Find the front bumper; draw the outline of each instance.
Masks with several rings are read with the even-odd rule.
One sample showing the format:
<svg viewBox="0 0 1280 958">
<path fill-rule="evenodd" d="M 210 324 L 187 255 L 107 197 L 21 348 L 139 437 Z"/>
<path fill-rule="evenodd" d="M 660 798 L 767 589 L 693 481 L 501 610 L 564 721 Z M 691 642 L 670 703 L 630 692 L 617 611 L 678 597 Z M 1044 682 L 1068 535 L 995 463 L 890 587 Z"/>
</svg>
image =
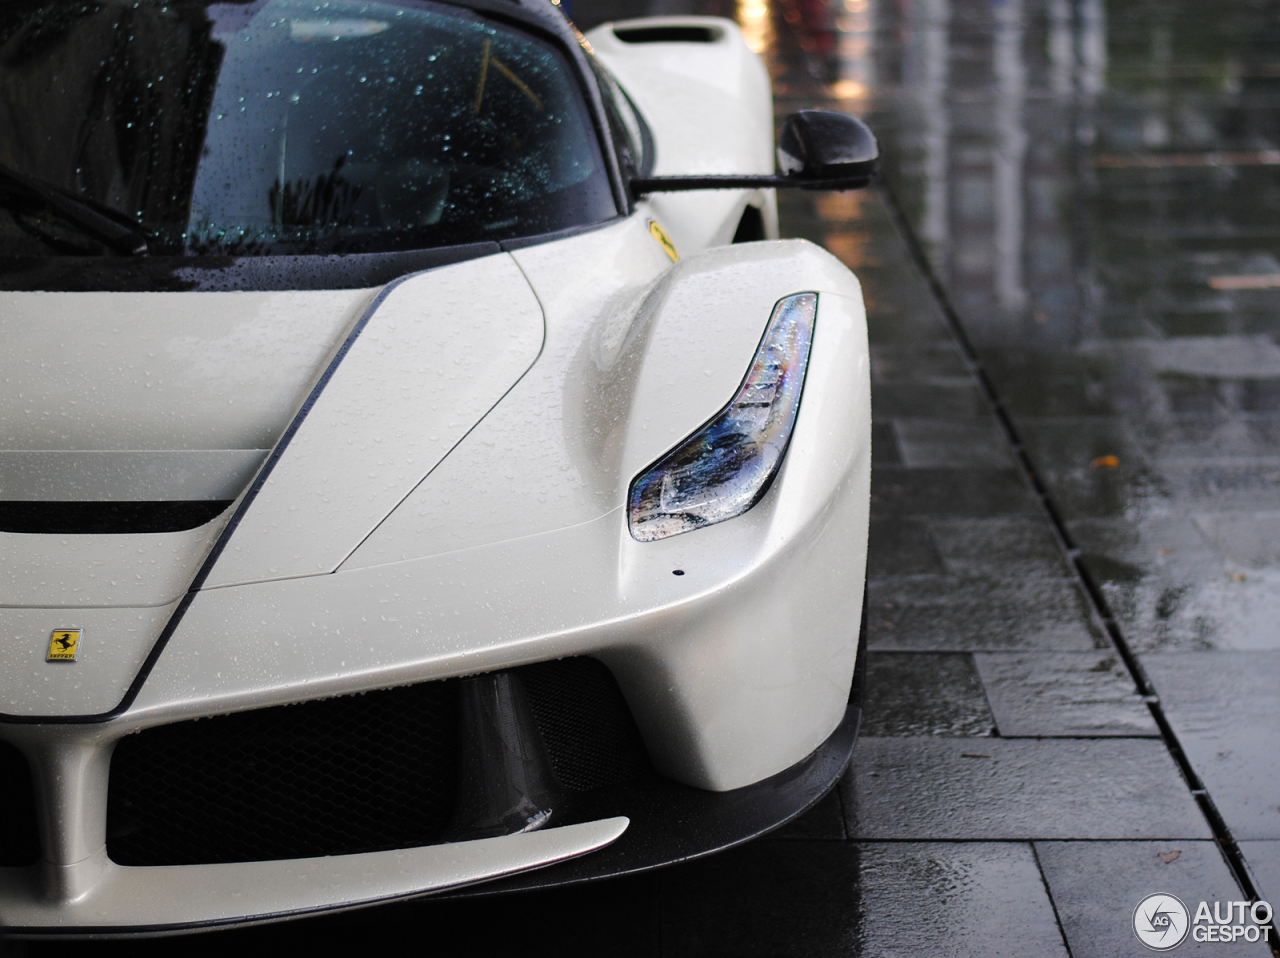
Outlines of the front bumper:
<svg viewBox="0 0 1280 958">
<path fill-rule="evenodd" d="M 43 863 L 23 868 L 0 868 L 0 926 L 11 936 L 34 938 L 137 936 L 176 933 L 282 920 L 324 911 L 346 910 L 431 894 L 484 895 L 569 884 L 636 872 L 699 857 L 749 840 L 793 820 L 830 792 L 848 765 L 860 723 L 866 647 L 864 622 L 853 686 L 843 720 L 819 748 L 792 767 L 753 785 L 718 794 L 680 784 L 653 773 L 571 799 L 556 816 L 556 827 L 490 838 L 387 851 L 300 859 L 196 865 L 122 866 L 109 860 L 105 849 L 70 868 Z"/>
</svg>

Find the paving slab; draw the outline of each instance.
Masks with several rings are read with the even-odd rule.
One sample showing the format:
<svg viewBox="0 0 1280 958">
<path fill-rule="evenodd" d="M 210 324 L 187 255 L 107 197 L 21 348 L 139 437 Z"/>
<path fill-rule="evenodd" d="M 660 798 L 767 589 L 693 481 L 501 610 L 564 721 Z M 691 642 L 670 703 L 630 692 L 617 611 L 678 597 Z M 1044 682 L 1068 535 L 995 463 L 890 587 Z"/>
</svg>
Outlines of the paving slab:
<svg viewBox="0 0 1280 958">
<path fill-rule="evenodd" d="M 1034 858 L 1024 844 L 930 843 L 861 844 L 861 908 L 866 917 L 861 930 L 862 956 L 903 956 L 944 955 L 953 958 L 968 956 L 1031 956 L 1053 958 L 1067 953 Z"/>
<path fill-rule="evenodd" d="M 1280 634 L 1272 623 L 1280 620 L 1280 570 L 1233 566 L 1205 534 L 1200 524 L 1215 521 L 1219 515 L 1202 513 L 1197 516 L 1173 516 L 1132 522 L 1124 519 L 1093 519 L 1069 523 L 1071 534 L 1081 549 L 1084 563 L 1099 583 L 1132 648 L 1139 652 L 1168 651 L 1265 650 L 1280 647 Z"/>
<path fill-rule="evenodd" d="M 858 269 L 868 313 L 868 337 L 871 345 L 877 346 L 954 348 L 954 338 L 929 290 L 904 254 L 905 249 L 886 250 L 888 260 L 897 262 L 892 266 L 865 266 Z M 895 245 L 901 241 L 891 231 L 885 239 Z"/>
<path fill-rule="evenodd" d="M 1177 737 L 1236 840 L 1280 839 L 1280 692 L 1280 652 L 1157 653 L 1140 657 Z"/>
<path fill-rule="evenodd" d="M 1011 469 L 913 468 L 884 466 L 873 469 L 871 510 L 873 515 L 934 515 L 957 516 L 1038 515 L 1041 508 L 1019 473 Z"/>
<path fill-rule="evenodd" d="M 893 415 L 904 466 L 916 468 L 1016 469 L 1016 463 L 1010 451 L 1008 440 L 992 417 L 966 420 L 941 418 L 938 409 L 922 405 L 922 414 L 931 418 L 907 418 L 890 410 L 875 407 L 873 394 L 873 407 L 878 415 Z M 911 386 L 902 388 L 916 389 L 920 387 Z"/>
<path fill-rule="evenodd" d="M 878 345 L 871 348 L 871 369 L 873 381 L 878 383 L 901 382 L 972 386 L 974 378 L 959 347 L 953 342 L 924 346 L 912 346 Z"/>
<path fill-rule="evenodd" d="M 1280 568 L 1280 512 L 1258 513 L 1201 514 L 1194 517 L 1195 524 L 1233 566 L 1254 570 L 1273 569 Z"/>
<path fill-rule="evenodd" d="M 1194 513 L 1209 511 L 1263 513 L 1274 510 L 1280 498 L 1280 468 L 1228 461 L 1202 465 L 1164 464 L 1158 470 L 1164 493 L 1179 509 Z"/>
<path fill-rule="evenodd" d="M 1149 460 L 1160 464 L 1234 461 L 1241 464 L 1252 463 L 1264 468 L 1280 467 L 1280 419 L 1273 416 L 1241 415 L 1170 417 L 1144 422 L 1142 430 L 1137 436 Z"/>
<path fill-rule="evenodd" d="M 860 270 L 859 274 L 868 306 L 868 338 L 870 343 L 876 345 L 918 346 L 945 345 L 953 342 L 952 334 L 940 316 L 923 315 L 919 309 L 912 309 L 909 303 L 898 307 L 888 299 L 896 294 L 892 283 L 868 276 L 869 270 Z"/>
<path fill-rule="evenodd" d="M 871 840 L 1185 839 L 1211 837 L 1211 833 L 1162 742 L 1148 739 L 1042 740 L 899 738 L 860 738 L 850 770 L 840 784 L 850 837 Z"/>
<path fill-rule="evenodd" d="M 1153 953 L 1135 937 L 1132 924 L 1134 909 L 1145 896 L 1160 893 L 1175 895 L 1194 914 L 1199 902 L 1240 900 L 1241 894 L 1214 841 L 1145 842 L 1035 842 L 1035 847 L 1073 958 L 1142 958 Z M 1265 956 L 1271 953 L 1262 943 L 1235 942 L 1228 944 L 1193 941 L 1190 936 L 1176 947 L 1176 955 L 1219 956 Z"/>
<path fill-rule="evenodd" d="M 948 577 L 870 580 L 868 587 L 869 647 L 880 650 L 959 651 L 1004 651 L 1013 650 L 1086 651 L 1110 646 L 1105 636 L 1092 619 L 1088 601 L 1073 579 L 964 578 Z"/>
<path fill-rule="evenodd" d="M 959 576 L 975 576 L 1059 579 L 1074 579 L 1075 574 L 1057 540 L 1047 519 L 1040 517 L 998 517 L 977 519 L 928 519 L 931 538 L 948 571 Z"/>
<path fill-rule="evenodd" d="M 983 342 L 983 369 L 992 377 L 1003 401 L 1022 417 L 1077 417 L 1104 416 L 1115 412 L 1106 394 L 1100 387 L 1101 379 L 1093 364 L 1069 351 L 1048 343 L 1038 349 L 1035 345 L 1012 342 L 1006 337 L 998 343 Z M 966 316 L 966 330 L 983 339 L 982 324 L 973 322 Z"/>
<path fill-rule="evenodd" d="M 1121 344 L 1114 344 L 1117 353 L 1122 353 L 1127 369 L 1144 363 L 1159 372 L 1204 378 L 1208 380 L 1273 379 L 1280 377 L 1280 350 L 1268 336 L 1219 335 L 1201 336 L 1185 335 L 1162 339 L 1134 339 Z"/>
<path fill-rule="evenodd" d="M 961 737 L 991 735 L 995 722 L 971 655 L 960 653 L 869 652 L 867 664 L 866 700 L 860 734 L 874 737 L 931 736 Z"/>
<path fill-rule="evenodd" d="M 1066 951 L 1030 846 L 1018 844 L 966 844 L 777 842 L 751 844 L 662 876 L 662 955 L 667 956 L 718 956 L 776 958 L 826 956 L 987 956 L 1066 957 Z"/>
<path fill-rule="evenodd" d="M 1168 511 L 1170 495 L 1165 481 L 1146 460 L 1144 451 L 1124 421 L 1113 416 L 1064 419 L 1017 419 L 1017 427 L 1029 454 L 1061 515 L 1067 520 L 1108 517 L 1136 518 Z"/>
<path fill-rule="evenodd" d="M 950 384 L 879 382 L 872 383 L 872 408 L 877 418 L 924 417 L 940 420 L 964 422 L 991 418 L 991 410 L 975 381 Z"/>
<path fill-rule="evenodd" d="M 1114 652 L 1099 651 L 1075 653 L 975 653 L 973 658 L 1001 737 L 1159 737 L 1158 729 L 1123 662 Z"/>
<path fill-rule="evenodd" d="M 868 575 L 873 578 L 896 576 L 942 575 L 946 571 L 937 552 L 926 521 L 918 518 L 873 516 L 870 520 L 868 554 Z"/>
<path fill-rule="evenodd" d="M 1280 839 L 1269 841 L 1246 841 L 1238 843 L 1255 882 L 1260 898 L 1280 907 Z"/>
</svg>

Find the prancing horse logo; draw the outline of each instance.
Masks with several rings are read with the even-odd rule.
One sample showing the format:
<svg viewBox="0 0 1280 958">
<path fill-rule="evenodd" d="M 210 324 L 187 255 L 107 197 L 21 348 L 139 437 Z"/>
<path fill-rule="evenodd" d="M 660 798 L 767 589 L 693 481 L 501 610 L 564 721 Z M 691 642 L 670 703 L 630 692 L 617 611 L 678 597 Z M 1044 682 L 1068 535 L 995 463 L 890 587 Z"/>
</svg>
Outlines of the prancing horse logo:
<svg viewBox="0 0 1280 958">
<path fill-rule="evenodd" d="M 59 629 L 52 632 L 48 649 L 47 661 L 75 661 L 77 655 L 82 633 L 81 629 Z"/>
</svg>

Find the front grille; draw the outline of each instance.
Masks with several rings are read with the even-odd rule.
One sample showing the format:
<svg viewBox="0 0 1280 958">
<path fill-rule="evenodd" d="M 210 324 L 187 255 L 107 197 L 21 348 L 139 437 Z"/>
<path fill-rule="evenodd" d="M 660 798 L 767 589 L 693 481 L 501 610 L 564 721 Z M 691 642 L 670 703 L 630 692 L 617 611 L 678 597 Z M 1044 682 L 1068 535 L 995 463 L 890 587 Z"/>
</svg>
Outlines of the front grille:
<svg viewBox="0 0 1280 958">
<path fill-rule="evenodd" d="M 33 864 L 38 860 L 40 852 L 35 808 L 30 771 L 25 757 L 10 743 L 0 742 L 0 867 L 19 867 Z"/>
<path fill-rule="evenodd" d="M 451 821 L 458 775 L 457 682 L 438 682 L 160 726 L 126 737 L 117 745 L 112 761 L 108 801 L 108 854 L 118 864 L 139 866 L 290 859 L 421 846 L 439 841 Z M 606 667 L 590 658 L 571 658 L 518 669 L 556 776 L 569 792 L 581 792 L 633 779 L 651 769 L 647 753 L 617 684 Z"/>
<path fill-rule="evenodd" d="M 521 677 L 556 776 L 567 790 L 581 792 L 633 780 L 653 768 L 642 739 L 615 679 L 604 664 L 585 656 L 528 666 L 515 670 Z"/>
<path fill-rule="evenodd" d="M 428 845 L 440 836 L 453 810 L 456 770 L 456 684 L 447 682 L 433 683 L 160 726 L 125 738 L 118 744 L 112 761 L 108 803 L 108 854 L 121 865 L 190 864 L 300 858 Z"/>
</svg>

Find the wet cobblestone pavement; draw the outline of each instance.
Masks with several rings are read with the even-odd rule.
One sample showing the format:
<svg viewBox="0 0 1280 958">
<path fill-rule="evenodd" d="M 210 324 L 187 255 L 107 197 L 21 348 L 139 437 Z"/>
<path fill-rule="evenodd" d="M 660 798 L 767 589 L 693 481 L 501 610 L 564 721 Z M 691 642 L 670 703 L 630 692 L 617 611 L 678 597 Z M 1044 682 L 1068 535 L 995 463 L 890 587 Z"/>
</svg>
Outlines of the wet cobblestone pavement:
<svg viewBox="0 0 1280 958">
<path fill-rule="evenodd" d="M 772 67 L 780 116 L 802 106 L 837 105 L 869 119 L 887 156 L 882 188 L 862 194 L 782 196 L 783 233 L 823 243 L 857 271 L 867 294 L 873 355 L 874 458 L 868 707 L 852 768 L 837 790 L 806 816 L 771 837 L 697 863 L 592 887 L 465 902 L 427 902 L 183 940 L 187 954 L 270 948 L 314 953 L 731 956 L 925 955 L 1114 956 L 1146 954 L 1129 926 L 1138 899 L 1161 890 L 1194 904 L 1259 896 L 1280 903 L 1280 170 L 1280 4 L 1234 0 L 1203 4 L 1127 0 L 675 0 L 576 0 L 579 23 L 647 13 L 707 12 L 737 17 Z M 28 954 L 162 954 L 173 941 L 28 947 Z M 1266 955 L 1264 944 L 1187 942 L 1179 955 Z"/>
</svg>

